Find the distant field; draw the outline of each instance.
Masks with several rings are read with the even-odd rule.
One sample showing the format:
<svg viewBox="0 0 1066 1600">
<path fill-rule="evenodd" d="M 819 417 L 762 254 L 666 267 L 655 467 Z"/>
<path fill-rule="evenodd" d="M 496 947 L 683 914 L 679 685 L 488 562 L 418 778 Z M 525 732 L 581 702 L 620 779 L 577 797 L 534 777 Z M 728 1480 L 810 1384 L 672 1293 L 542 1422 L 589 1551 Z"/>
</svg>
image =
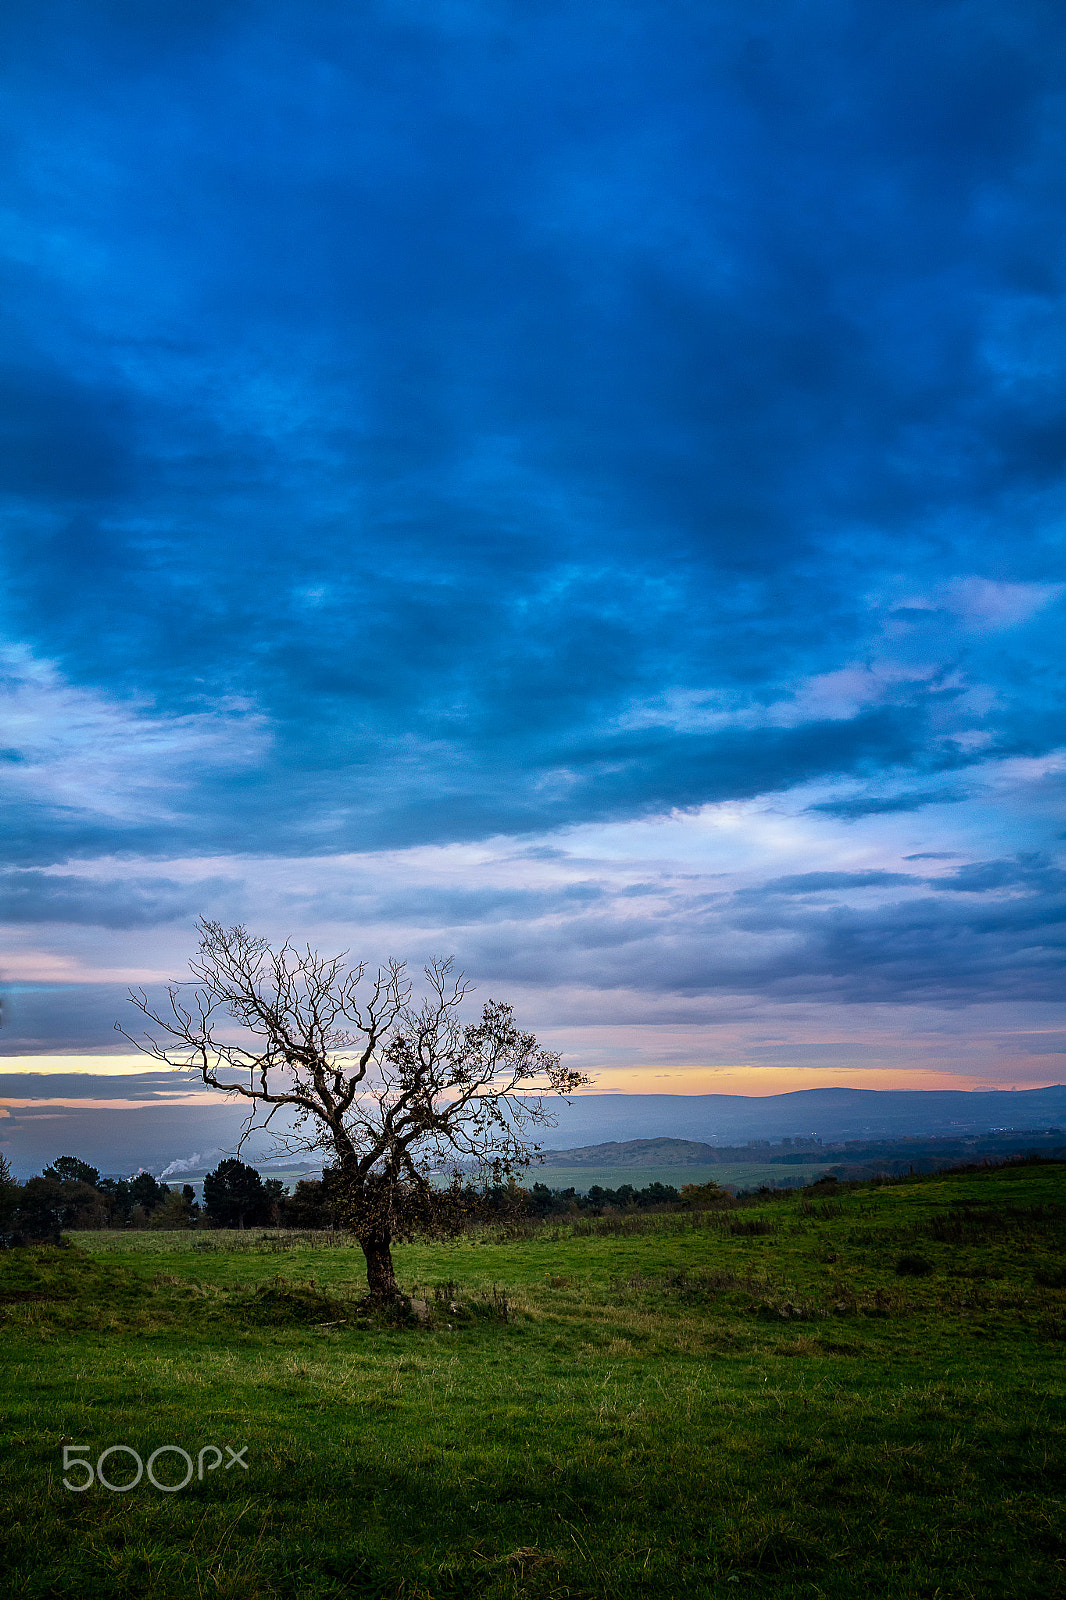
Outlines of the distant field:
<svg viewBox="0 0 1066 1600">
<path fill-rule="evenodd" d="M 1045 1165 L 861 1188 L 817 1202 L 794 1193 L 709 1213 L 639 1215 L 482 1230 L 450 1245 L 407 1244 L 395 1253 L 403 1287 L 428 1303 L 428 1320 L 389 1328 L 364 1315 L 361 1253 L 323 1237 L 267 1233 L 77 1234 L 74 1247 L 1 1253 L 0 1591 L 29 1600 L 155 1596 L 168 1600 L 674 1600 L 854 1600 L 975 1600 L 1066 1595 L 1066 1167 Z M 143 1482 L 127 1492 L 64 1489 L 63 1447 L 94 1463 L 113 1444 L 150 1454 L 166 1444 L 208 1453 L 204 1475 L 172 1495 Z M 212 1446 L 246 1449 L 246 1468 L 211 1470 Z M 103 1470 L 121 1485 L 133 1461 L 106 1457 Z M 185 1470 L 173 1453 L 156 1465 L 164 1483 Z"/>
<path fill-rule="evenodd" d="M 628 1183 L 638 1190 L 656 1182 L 679 1188 L 684 1184 L 701 1184 L 711 1181 L 733 1189 L 755 1188 L 763 1184 L 773 1187 L 796 1186 L 812 1182 L 828 1170 L 829 1162 L 798 1166 L 778 1165 L 754 1162 L 742 1164 L 717 1164 L 682 1166 L 630 1166 L 577 1167 L 547 1166 L 530 1168 L 523 1180 L 526 1187 L 538 1182 L 557 1189 L 572 1187 L 583 1193 L 594 1185 L 614 1189 Z"/>
</svg>

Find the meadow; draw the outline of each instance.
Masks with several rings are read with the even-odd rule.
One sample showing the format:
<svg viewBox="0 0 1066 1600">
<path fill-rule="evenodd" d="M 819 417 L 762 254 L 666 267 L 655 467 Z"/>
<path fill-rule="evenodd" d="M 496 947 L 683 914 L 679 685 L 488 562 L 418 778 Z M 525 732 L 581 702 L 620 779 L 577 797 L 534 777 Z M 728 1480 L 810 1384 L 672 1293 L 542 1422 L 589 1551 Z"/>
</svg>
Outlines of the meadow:
<svg viewBox="0 0 1066 1600">
<path fill-rule="evenodd" d="M 1044 1163 L 811 1192 L 788 1191 L 706 1211 L 605 1216 L 481 1228 L 453 1243 L 403 1245 L 394 1254 L 413 1314 L 395 1325 L 365 1312 L 361 1254 L 341 1236 L 269 1232 L 79 1233 L 68 1247 L 12 1250 L 0 1256 L 4 1407 L 0 1518 L 3 1593 L 17 1596 L 374 1597 L 410 1600 L 684 1596 L 733 1597 L 1043 1597 L 1066 1593 L 1066 1344 L 1066 1166 Z M 164 1444 L 207 1455 L 202 1475 L 172 1494 L 143 1480 L 127 1491 L 64 1488 L 63 1448 L 93 1463 L 110 1445 L 130 1445 L 145 1460 Z M 159 1481 L 175 1483 L 186 1469 L 175 1454 L 156 1460 Z M 130 1478 L 133 1458 L 112 1455 L 103 1470 L 115 1484 Z"/>
</svg>

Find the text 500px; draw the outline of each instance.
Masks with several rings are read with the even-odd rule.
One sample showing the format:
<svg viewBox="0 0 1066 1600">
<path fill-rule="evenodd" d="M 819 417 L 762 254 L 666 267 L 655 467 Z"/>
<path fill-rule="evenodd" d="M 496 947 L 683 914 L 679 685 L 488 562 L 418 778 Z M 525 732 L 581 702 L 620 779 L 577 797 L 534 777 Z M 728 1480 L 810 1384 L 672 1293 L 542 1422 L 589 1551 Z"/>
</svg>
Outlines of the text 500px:
<svg viewBox="0 0 1066 1600">
<path fill-rule="evenodd" d="M 63 1470 L 83 1475 L 78 1482 L 64 1476 L 62 1485 L 71 1492 L 83 1492 L 97 1483 L 111 1492 L 124 1493 L 137 1487 L 145 1476 L 151 1485 L 162 1492 L 176 1492 L 186 1487 L 195 1477 L 202 1482 L 206 1471 L 229 1470 L 236 1466 L 247 1472 L 249 1466 L 244 1459 L 248 1445 L 236 1450 L 227 1445 L 223 1447 L 228 1458 L 223 1465 L 223 1450 L 213 1444 L 200 1448 L 195 1461 L 187 1451 L 177 1445 L 163 1445 L 151 1453 L 146 1465 L 137 1451 L 127 1445 L 112 1445 L 102 1451 L 94 1464 L 87 1457 L 90 1446 L 70 1444 L 63 1446 Z M 162 1464 L 168 1456 L 180 1457 L 185 1474 L 178 1482 L 168 1482 L 156 1474 L 156 1466 L 169 1477 L 178 1463 L 168 1462 L 169 1472 Z M 123 1477 L 132 1467 L 133 1475 L 126 1481 L 113 1481 L 105 1469 L 110 1457 L 133 1458 L 122 1462 L 116 1461 L 110 1470 Z"/>
</svg>

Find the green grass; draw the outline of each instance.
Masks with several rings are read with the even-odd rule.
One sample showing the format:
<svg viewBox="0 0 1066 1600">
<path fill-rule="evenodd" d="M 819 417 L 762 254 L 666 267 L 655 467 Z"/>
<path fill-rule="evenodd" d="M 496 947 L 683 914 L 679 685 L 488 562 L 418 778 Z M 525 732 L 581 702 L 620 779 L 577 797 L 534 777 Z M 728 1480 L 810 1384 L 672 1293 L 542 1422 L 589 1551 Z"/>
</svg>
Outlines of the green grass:
<svg viewBox="0 0 1066 1600">
<path fill-rule="evenodd" d="M 650 1215 L 482 1233 L 450 1245 L 409 1245 L 395 1252 L 402 1284 L 430 1304 L 430 1321 L 387 1327 L 361 1313 L 361 1257 L 305 1236 L 198 1234 L 77 1235 L 73 1249 L 11 1252 L 0 1258 L 5 1400 L 0 1496 L 1 1592 L 17 1596 L 444 1597 L 842 1597 L 1052 1596 L 1066 1593 L 1066 1382 L 1066 1168 L 1046 1165 L 856 1189 L 829 1201 L 794 1194 L 720 1213 Z M 248 1472 L 220 1470 L 170 1496 L 143 1484 L 127 1494 L 63 1489 L 61 1443 L 88 1444 L 93 1459 L 107 1446 L 247 1446 Z M 916 1276 L 896 1271 L 908 1256 L 924 1264 Z"/>
</svg>

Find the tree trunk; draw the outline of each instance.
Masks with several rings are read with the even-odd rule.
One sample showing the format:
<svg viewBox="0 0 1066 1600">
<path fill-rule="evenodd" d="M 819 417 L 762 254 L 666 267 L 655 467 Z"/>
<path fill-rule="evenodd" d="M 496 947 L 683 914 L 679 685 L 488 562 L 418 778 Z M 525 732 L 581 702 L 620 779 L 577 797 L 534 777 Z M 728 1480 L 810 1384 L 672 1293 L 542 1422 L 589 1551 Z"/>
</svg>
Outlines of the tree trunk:
<svg viewBox="0 0 1066 1600">
<path fill-rule="evenodd" d="M 399 1291 L 395 1278 L 390 1246 L 391 1240 L 388 1233 L 380 1232 L 359 1237 L 366 1261 L 367 1281 L 371 1297 L 376 1301 L 390 1302 L 398 1299 Z"/>
<path fill-rule="evenodd" d="M 382 1304 L 394 1303 L 399 1297 L 391 1254 L 392 1231 L 389 1207 L 383 1202 L 388 1198 L 381 1190 L 380 1181 L 359 1174 L 355 1152 L 342 1129 L 334 1128 L 333 1133 L 340 1166 L 339 1198 L 342 1206 L 342 1221 L 357 1235 L 365 1257 L 368 1288 L 372 1300 Z"/>
</svg>

